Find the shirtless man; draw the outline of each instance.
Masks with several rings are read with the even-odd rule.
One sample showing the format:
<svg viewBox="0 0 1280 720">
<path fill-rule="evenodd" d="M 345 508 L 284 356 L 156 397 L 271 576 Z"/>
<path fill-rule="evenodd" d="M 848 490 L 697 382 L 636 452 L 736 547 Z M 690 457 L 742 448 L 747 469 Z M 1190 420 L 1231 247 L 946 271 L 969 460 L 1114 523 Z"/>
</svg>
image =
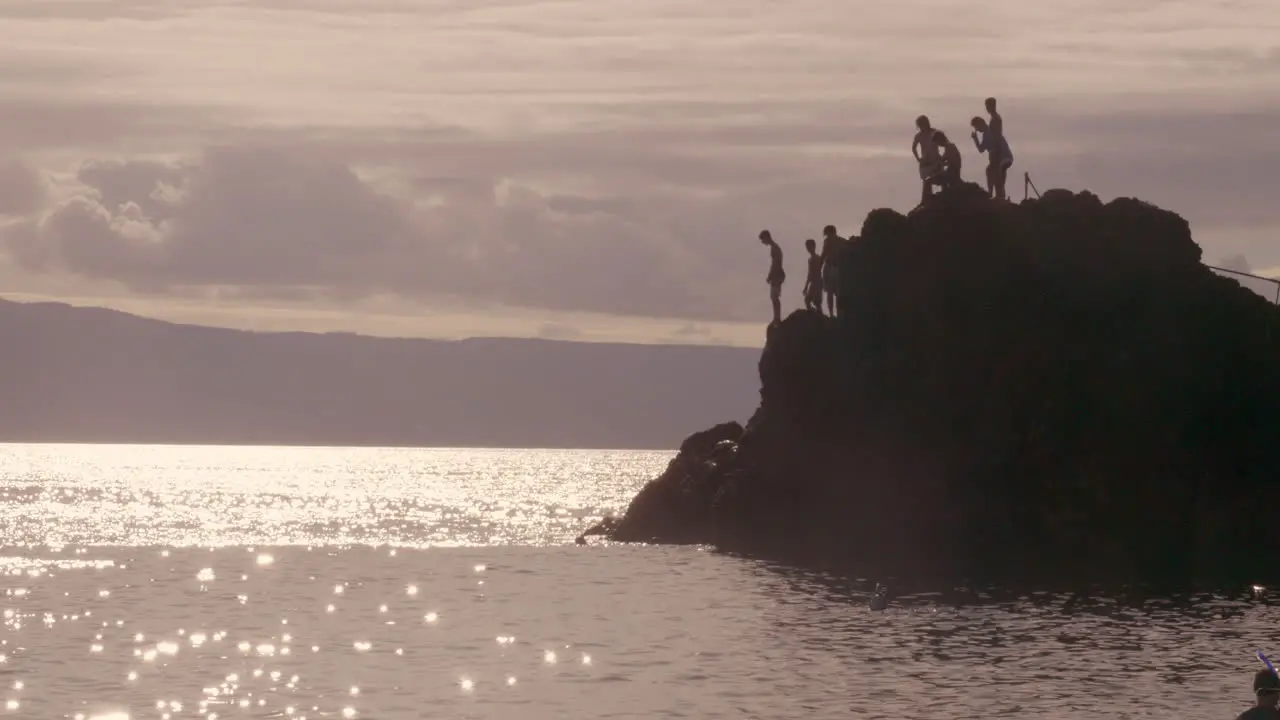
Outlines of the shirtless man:
<svg viewBox="0 0 1280 720">
<path fill-rule="evenodd" d="M 1008 172 L 1013 162 L 1013 156 L 1003 129 L 1003 118 L 997 110 L 997 101 L 993 96 L 985 99 L 985 105 L 990 117 L 988 121 L 976 116 L 971 122 L 975 132 L 971 135 L 979 151 L 988 153 L 987 175 L 988 179 L 988 188 L 995 199 L 1006 200 L 1006 184 Z M 977 136 L 980 131 L 983 139 L 979 142 Z"/>
<path fill-rule="evenodd" d="M 917 161 L 922 182 L 922 191 L 921 204 L 926 203 L 932 194 L 932 183 L 931 178 L 941 170 L 941 157 L 937 146 L 933 138 L 934 132 L 929 119 L 926 115 L 921 115 L 915 120 L 918 131 L 913 140 L 912 147 L 912 152 Z"/>
<path fill-rule="evenodd" d="M 945 189 L 962 182 L 961 175 L 962 157 L 958 148 L 942 131 L 936 131 L 934 135 L 935 142 L 942 150 L 942 166 L 940 172 L 932 177 L 932 182 Z"/>
<path fill-rule="evenodd" d="M 823 274 L 823 261 L 822 256 L 816 252 L 817 244 L 811 237 L 805 241 L 805 248 L 809 255 L 808 262 L 808 271 L 805 284 L 802 291 L 805 308 L 822 314 Z"/>
<path fill-rule="evenodd" d="M 826 293 L 828 313 L 831 317 L 837 317 L 839 310 L 839 293 L 840 289 L 839 268 L 839 257 L 846 240 L 838 235 L 834 225 L 826 225 L 823 230 L 823 243 L 820 255 L 822 259 L 822 283 Z"/>
<path fill-rule="evenodd" d="M 768 230 L 762 230 L 759 235 L 760 242 L 769 247 L 771 260 L 770 268 L 766 280 L 770 287 L 770 296 L 773 312 L 773 319 L 772 324 L 777 324 L 781 322 L 781 306 L 780 302 L 782 286 L 785 280 L 785 273 L 783 269 L 783 254 L 781 248 L 774 240 Z"/>
</svg>

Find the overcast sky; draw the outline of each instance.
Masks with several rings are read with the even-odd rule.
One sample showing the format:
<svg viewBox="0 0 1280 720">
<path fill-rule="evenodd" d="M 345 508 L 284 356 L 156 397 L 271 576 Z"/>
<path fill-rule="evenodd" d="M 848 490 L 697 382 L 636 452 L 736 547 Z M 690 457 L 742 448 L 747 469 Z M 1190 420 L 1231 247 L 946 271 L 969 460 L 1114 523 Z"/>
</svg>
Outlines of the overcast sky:
<svg viewBox="0 0 1280 720">
<path fill-rule="evenodd" d="M 327 329 L 424 336 L 507 335 L 758 344 L 769 315 L 765 252 L 754 235 L 769 226 L 787 251 L 787 306 L 800 306 L 803 242 L 831 222 L 847 233 L 874 207 L 911 208 L 919 194 L 909 147 L 917 113 L 967 141 L 967 122 L 987 95 L 999 96 L 1017 163 L 1040 185 L 1142 197 L 1187 216 L 1209 262 L 1245 259 L 1255 271 L 1280 266 L 1280 214 L 1276 193 L 1280 148 L 1280 4 L 1273 0 L 1027 0 L 853 2 L 849 0 L 271 0 L 0 0 L 0 289 L 9 297 L 103 304 L 157 317 L 241 327 Z M 970 175 L 981 165 L 963 143 Z"/>
</svg>

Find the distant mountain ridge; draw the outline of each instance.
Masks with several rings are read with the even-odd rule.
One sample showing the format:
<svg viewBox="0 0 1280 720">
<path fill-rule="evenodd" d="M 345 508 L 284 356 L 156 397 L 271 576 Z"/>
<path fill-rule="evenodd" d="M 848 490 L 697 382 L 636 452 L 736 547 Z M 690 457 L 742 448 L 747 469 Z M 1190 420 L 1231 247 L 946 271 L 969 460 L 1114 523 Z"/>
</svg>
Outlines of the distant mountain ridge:
<svg viewBox="0 0 1280 720">
<path fill-rule="evenodd" d="M 485 338 L 454 341 L 379 338 L 348 334 L 266 333 L 169 323 L 108 309 L 0 301 L 0 442 L 97 442 L 520 447 L 675 448 L 690 431 L 726 416 L 745 417 L 755 405 L 758 349 L 673 345 L 604 344 L 532 339 Z"/>
</svg>

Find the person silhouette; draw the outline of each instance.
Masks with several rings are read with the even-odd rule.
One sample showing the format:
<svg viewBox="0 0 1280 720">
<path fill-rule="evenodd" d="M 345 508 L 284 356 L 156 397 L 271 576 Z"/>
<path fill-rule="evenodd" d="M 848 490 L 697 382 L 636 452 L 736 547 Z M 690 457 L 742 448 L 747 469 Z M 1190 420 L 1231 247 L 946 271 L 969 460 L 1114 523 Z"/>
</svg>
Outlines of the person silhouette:
<svg viewBox="0 0 1280 720">
<path fill-rule="evenodd" d="M 821 256 L 823 264 L 822 269 L 822 286 L 826 293 L 828 313 L 831 317 L 837 317 L 839 312 L 840 279 L 839 274 L 839 266 L 840 254 L 846 240 L 838 235 L 836 227 L 832 225 L 826 225 L 823 230 L 824 237 Z"/>
<path fill-rule="evenodd" d="M 941 170 L 941 159 L 938 148 L 933 138 L 934 131 L 927 115 L 919 115 L 916 120 L 918 131 L 914 137 L 912 145 L 912 152 L 918 164 L 922 187 L 921 205 L 925 203 L 932 194 L 932 183 L 931 178 Z"/>
<path fill-rule="evenodd" d="M 815 310 L 822 315 L 822 299 L 824 283 L 823 270 L 823 256 L 816 252 L 817 244 L 811 237 L 805 241 L 805 247 L 809 254 L 808 261 L 808 270 L 804 287 L 802 291 L 806 310 Z"/>
<path fill-rule="evenodd" d="M 772 237 L 768 229 L 760 231 L 759 238 L 763 244 L 769 247 L 771 261 L 766 280 L 770 287 L 770 296 L 773 312 L 773 319 L 772 324 L 777 324 L 781 322 L 781 306 L 780 302 L 782 286 L 785 280 L 785 272 L 783 268 L 783 254 L 781 248 Z"/>
<path fill-rule="evenodd" d="M 989 126 L 984 118 L 975 115 L 971 120 L 972 131 L 971 136 L 977 150 L 981 153 L 986 153 L 988 149 Z M 995 197 L 995 181 L 992 166 L 989 161 L 985 171 L 988 196 Z"/>
<path fill-rule="evenodd" d="M 935 131 L 934 136 L 935 143 L 942 149 L 941 170 L 931 178 L 931 182 L 945 189 L 951 186 L 962 182 L 961 176 L 962 156 L 957 146 L 941 131 Z"/>
<path fill-rule="evenodd" d="M 987 175 L 988 179 L 988 192 L 996 199 L 1007 200 L 1006 185 L 1008 172 L 1013 163 L 1013 156 L 1004 131 L 1002 115 L 997 111 L 997 101 L 993 96 L 985 99 L 985 106 L 990 116 L 990 121 L 976 116 L 970 121 L 974 131 L 971 135 L 978 150 L 987 153 L 988 157 Z M 978 133 L 982 133 L 981 142 L 978 138 Z"/>
<path fill-rule="evenodd" d="M 1255 703 L 1253 707 L 1238 715 L 1237 720 L 1275 720 L 1280 717 L 1280 712 L 1276 709 L 1280 701 L 1280 678 L 1269 669 L 1262 669 L 1255 673 L 1253 684 Z"/>
</svg>

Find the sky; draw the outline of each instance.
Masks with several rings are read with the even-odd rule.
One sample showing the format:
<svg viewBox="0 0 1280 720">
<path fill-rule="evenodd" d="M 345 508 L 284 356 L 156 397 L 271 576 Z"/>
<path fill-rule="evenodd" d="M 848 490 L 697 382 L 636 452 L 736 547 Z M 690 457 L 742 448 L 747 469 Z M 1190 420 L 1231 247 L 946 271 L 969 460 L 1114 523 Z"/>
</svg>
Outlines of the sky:
<svg viewBox="0 0 1280 720">
<path fill-rule="evenodd" d="M 840 0 L 729 0 L 707 4 L 668 0 L 0 0 L 0 256 L 0 293 L 9 298 L 101 305 L 170 320 L 266 330 L 295 329 L 425 337 L 530 336 L 564 339 L 760 345 L 770 312 L 759 229 L 769 227 L 787 252 L 786 309 L 801 306 L 802 243 L 830 222 L 848 235 L 874 207 L 912 208 L 918 198 L 918 175 L 909 150 L 916 114 L 963 139 L 985 96 L 998 96 L 1016 161 L 1010 191 L 1021 199 L 1023 170 L 1042 189 L 1057 187 L 1145 199 L 1185 215 L 1209 262 L 1280 275 L 1280 214 L 1274 189 L 1280 161 L 1280 4 L 1272 0 L 1060 0 L 1056 2 L 915 0 L 863 4 Z M 961 144 L 970 176 L 982 165 L 966 139 Z"/>
</svg>

